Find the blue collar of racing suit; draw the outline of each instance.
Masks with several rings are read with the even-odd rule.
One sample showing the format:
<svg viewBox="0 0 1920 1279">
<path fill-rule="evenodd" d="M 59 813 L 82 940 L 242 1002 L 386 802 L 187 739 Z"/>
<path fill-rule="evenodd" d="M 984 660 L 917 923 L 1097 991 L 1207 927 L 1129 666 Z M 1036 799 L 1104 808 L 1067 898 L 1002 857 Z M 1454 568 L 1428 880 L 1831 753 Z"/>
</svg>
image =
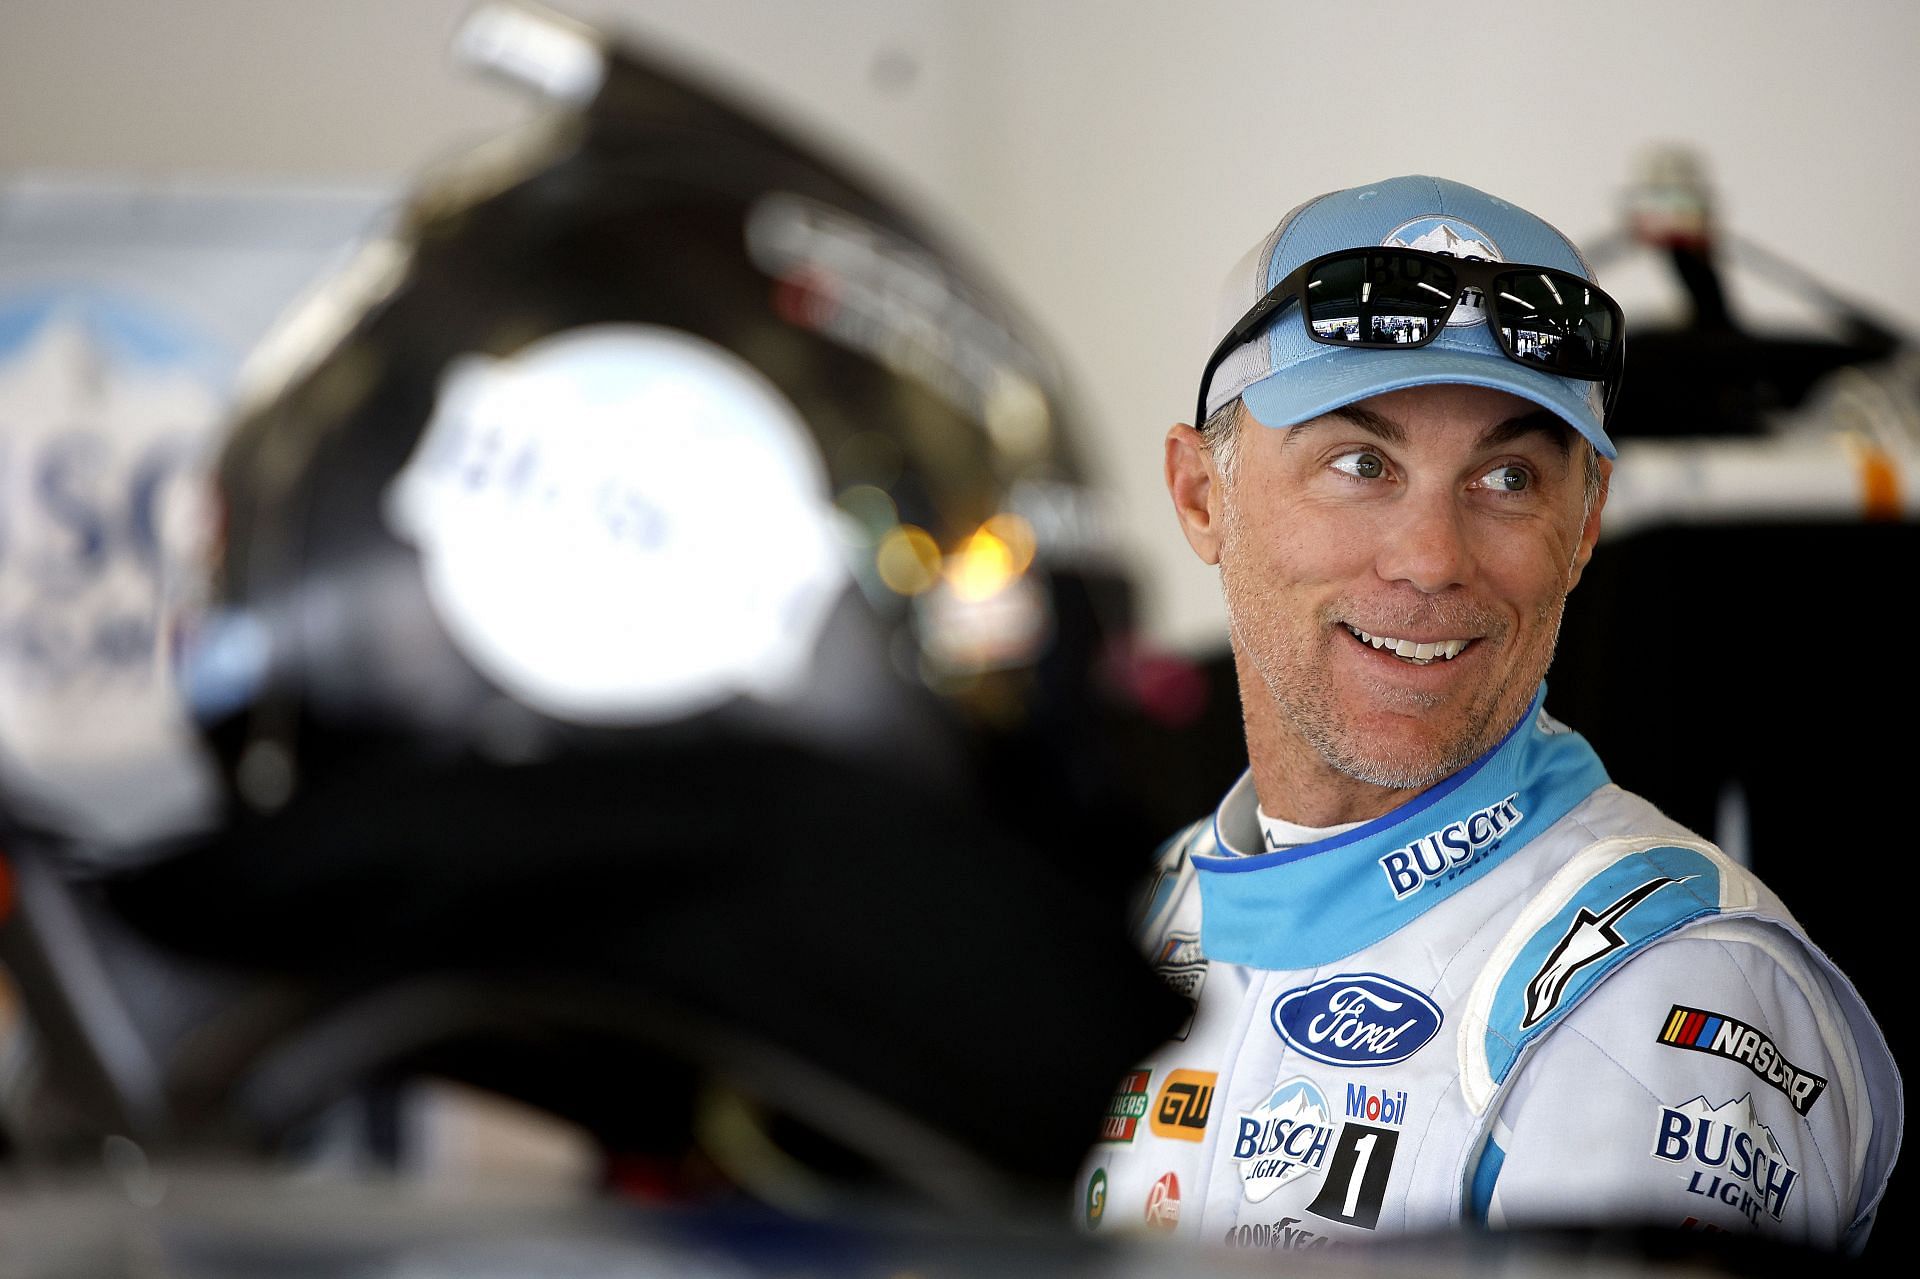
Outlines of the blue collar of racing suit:
<svg viewBox="0 0 1920 1279">
<path fill-rule="evenodd" d="M 1371 822 L 1321 841 L 1271 853 L 1242 856 L 1231 851 L 1243 841 L 1227 836 L 1254 830 L 1255 796 L 1249 773 L 1230 791 L 1214 817 L 1213 844 L 1220 852 L 1193 855 L 1202 901 L 1202 950 L 1212 959 L 1275 971 L 1315 968 L 1375 943 L 1482 877 L 1609 780 L 1586 740 L 1543 713 L 1544 682 L 1517 726 L 1495 747 L 1459 772 Z"/>
</svg>

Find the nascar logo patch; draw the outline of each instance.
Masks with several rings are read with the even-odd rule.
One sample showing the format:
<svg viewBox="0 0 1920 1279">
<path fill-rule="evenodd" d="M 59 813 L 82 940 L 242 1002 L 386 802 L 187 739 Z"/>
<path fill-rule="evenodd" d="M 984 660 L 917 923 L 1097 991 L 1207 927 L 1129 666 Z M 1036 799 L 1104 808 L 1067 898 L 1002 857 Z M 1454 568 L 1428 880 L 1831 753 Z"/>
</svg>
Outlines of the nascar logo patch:
<svg viewBox="0 0 1920 1279">
<path fill-rule="evenodd" d="M 1805 1117 L 1827 1086 L 1828 1081 L 1789 1062 L 1765 1033 L 1717 1012 L 1674 1005 L 1656 1038 L 1661 1044 L 1722 1057 L 1745 1065 L 1750 1072 L 1785 1095 L 1797 1113 Z"/>
</svg>

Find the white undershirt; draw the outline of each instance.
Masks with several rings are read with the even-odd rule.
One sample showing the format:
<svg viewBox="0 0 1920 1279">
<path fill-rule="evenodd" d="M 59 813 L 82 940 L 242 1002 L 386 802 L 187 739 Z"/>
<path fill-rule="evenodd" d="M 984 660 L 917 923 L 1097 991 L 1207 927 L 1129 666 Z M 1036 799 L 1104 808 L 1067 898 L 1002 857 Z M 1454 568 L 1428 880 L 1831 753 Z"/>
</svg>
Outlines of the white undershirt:
<svg viewBox="0 0 1920 1279">
<path fill-rule="evenodd" d="M 1262 852 L 1268 853 L 1287 849 L 1333 837 L 1354 829 L 1364 823 L 1358 821 L 1318 828 L 1305 826 L 1270 816 L 1262 809 L 1255 809 L 1261 834 Z"/>
</svg>

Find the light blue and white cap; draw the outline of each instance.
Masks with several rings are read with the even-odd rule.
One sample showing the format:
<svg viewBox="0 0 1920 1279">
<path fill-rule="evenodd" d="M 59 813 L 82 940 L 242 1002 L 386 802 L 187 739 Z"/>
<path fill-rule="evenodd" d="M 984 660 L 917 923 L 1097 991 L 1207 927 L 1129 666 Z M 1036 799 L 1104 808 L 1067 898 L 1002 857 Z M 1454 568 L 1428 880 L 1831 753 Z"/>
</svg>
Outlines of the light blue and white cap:
<svg viewBox="0 0 1920 1279">
<path fill-rule="evenodd" d="M 1453 383 L 1491 387 L 1513 393 L 1562 417 L 1610 459 L 1617 453 L 1603 426 L 1603 384 L 1567 378 L 1525 366 L 1504 356 L 1479 307 L 1464 298 L 1440 335 L 1424 347 L 1406 350 L 1344 349 L 1311 341 L 1290 305 L 1263 332 L 1231 353 L 1213 374 L 1204 398 L 1208 417 L 1237 396 L 1256 420 L 1270 427 L 1289 427 L 1371 396 L 1415 385 Z M 1524 209 L 1464 184 L 1426 176 L 1408 176 L 1324 194 L 1295 208 L 1234 267 L 1223 286 L 1217 335 L 1226 333 L 1260 298 L 1303 263 L 1339 250 L 1380 245 L 1426 249 L 1459 256 L 1554 267 L 1598 282 L 1578 248 L 1553 226 Z"/>
</svg>

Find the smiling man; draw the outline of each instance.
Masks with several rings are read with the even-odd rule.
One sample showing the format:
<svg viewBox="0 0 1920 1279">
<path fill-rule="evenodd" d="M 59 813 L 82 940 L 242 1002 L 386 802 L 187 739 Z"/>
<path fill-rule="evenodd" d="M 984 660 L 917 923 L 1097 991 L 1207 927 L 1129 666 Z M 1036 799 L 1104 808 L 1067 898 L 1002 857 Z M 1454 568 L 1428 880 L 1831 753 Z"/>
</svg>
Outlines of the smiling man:
<svg viewBox="0 0 1920 1279">
<path fill-rule="evenodd" d="M 1532 214 L 1461 184 L 1412 176 L 1325 195 L 1294 210 L 1229 275 L 1222 338 L 1204 369 L 1195 421 L 1167 434 L 1165 477 L 1186 540 L 1221 576 L 1242 697 L 1250 769 L 1212 815 L 1168 843 L 1143 907 L 1143 940 L 1166 977 L 1198 1004 L 1185 1033 L 1125 1077 L 1085 1176 L 1087 1224 L 1125 1221 L 1236 1247 L 1297 1248 L 1456 1225 L 1642 1225 L 1764 1232 L 1818 1247 L 1854 1249 L 1865 1241 L 1904 1122 L 1899 1078 L 1878 1029 L 1844 977 L 1805 939 L 1777 897 L 1713 846 L 1613 784 L 1584 740 L 1546 714 L 1544 684 L 1563 610 L 1597 542 L 1615 450 L 1604 424 L 1621 373 L 1624 319 L 1571 242 Z"/>
</svg>

